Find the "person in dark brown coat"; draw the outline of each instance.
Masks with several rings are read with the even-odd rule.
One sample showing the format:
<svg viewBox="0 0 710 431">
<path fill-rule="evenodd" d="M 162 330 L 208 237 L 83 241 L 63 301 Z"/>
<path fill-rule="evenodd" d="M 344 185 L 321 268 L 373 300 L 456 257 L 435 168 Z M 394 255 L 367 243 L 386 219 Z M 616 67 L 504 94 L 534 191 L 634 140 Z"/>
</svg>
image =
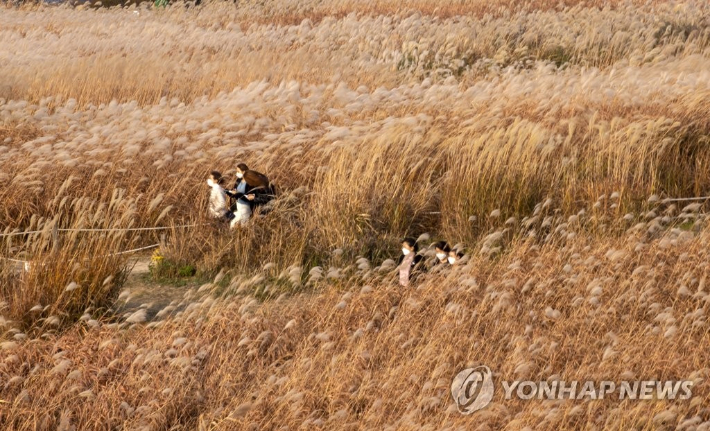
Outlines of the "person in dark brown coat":
<svg viewBox="0 0 710 431">
<path fill-rule="evenodd" d="M 230 227 L 246 224 L 253 213 L 255 206 L 264 204 L 273 198 L 273 189 L 267 176 L 259 172 L 249 169 L 246 164 L 240 163 L 237 167 L 236 175 L 237 179 L 233 189 L 226 191 L 226 194 L 236 201 L 232 208 L 236 217 L 230 223 Z"/>
</svg>

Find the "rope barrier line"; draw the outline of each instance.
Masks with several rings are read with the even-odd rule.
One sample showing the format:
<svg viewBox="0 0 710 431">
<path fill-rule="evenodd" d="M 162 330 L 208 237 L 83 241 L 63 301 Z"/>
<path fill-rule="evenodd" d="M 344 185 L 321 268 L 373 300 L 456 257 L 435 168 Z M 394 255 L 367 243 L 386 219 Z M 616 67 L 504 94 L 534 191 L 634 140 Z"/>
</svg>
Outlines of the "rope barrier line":
<svg viewBox="0 0 710 431">
<path fill-rule="evenodd" d="M 58 232 L 108 232 L 131 231 L 149 231 L 164 230 L 178 228 L 184 228 L 200 226 L 202 224 L 188 224 L 190 225 L 168 226 L 155 227 L 133 228 L 64 228 L 55 230 Z M 0 233 L 0 237 L 6 237 L 39 233 L 46 232 L 44 231 L 52 232 L 52 230 L 36 230 L 34 231 L 26 231 L 6 233 Z"/>
<path fill-rule="evenodd" d="M 0 260 L 1 259 L 13 262 L 20 263 L 29 263 L 29 261 L 15 259 L 9 258 L 4 257 L 0 256 Z"/>
<path fill-rule="evenodd" d="M 38 230 L 36 231 L 30 231 L 14 232 L 10 233 L 0 234 L 0 237 L 8 237 L 20 235 L 32 234 L 44 232 L 42 230 Z"/>
<path fill-rule="evenodd" d="M 27 273 L 30 269 L 31 261 L 19 260 L 17 259 L 7 258 L 0 256 L 0 259 L 16 263 L 22 264 L 22 270 L 26 271 Z"/>
<path fill-rule="evenodd" d="M 177 228 L 183 228 L 199 226 L 202 224 L 190 224 L 187 225 L 155 227 L 139 228 L 114 228 L 102 229 L 104 228 L 90 229 L 79 228 L 75 229 L 56 229 L 60 232 L 96 232 L 119 231 L 148 231 L 163 230 Z M 127 254 L 154 248 L 159 247 L 159 243 L 151 245 L 123 251 L 104 255 L 102 256 L 113 256 Z M 24 231 L 22 232 L 16 232 L 5 234 L 0 234 L 0 237 L 14 236 L 19 235 L 37 233 L 45 231 Z M 28 261 L 15 259 L 0 256 L 0 259 L 12 262 L 24 264 L 26 268 L 32 261 Z"/>
<path fill-rule="evenodd" d="M 701 197 L 681 198 L 667 198 L 662 200 L 663 203 L 669 202 L 684 201 L 702 200 L 706 200 L 710 199 L 710 195 L 705 197 Z"/>
<path fill-rule="evenodd" d="M 104 256 L 112 256 L 126 254 L 158 247 L 161 245 L 159 244 L 155 244 L 147 246 L 138 248 L 119 252 L 106 255 Z"/>
<path fill-rule="evenodd" d="M 177 228 L 183 228 L 199 226 L 198 224 L 193 224 L 189 225 L 172 226 L 156 227 L 134 228 L 94 228 L 96 229 L 88 228 L 64 229 L 58 229 L 59 232 L 100 232 L 123 231 L 148 231 L 163 230 Z"/>
<path fill-rule="evenodd" d="M 155 248 L 160 246 L 160 244 L 151 244 L 153 245 L 146 246 L 114 253 L 103 255 L 102 256 L 108 257 L 113 256 L 127 254 L 145 250 Z M 31 262 L 32 261 L 27 261 L 0 256 L 0 259 L 12 262 L 18 263 L 22 263 L 27 271 Z"/>
</svg>

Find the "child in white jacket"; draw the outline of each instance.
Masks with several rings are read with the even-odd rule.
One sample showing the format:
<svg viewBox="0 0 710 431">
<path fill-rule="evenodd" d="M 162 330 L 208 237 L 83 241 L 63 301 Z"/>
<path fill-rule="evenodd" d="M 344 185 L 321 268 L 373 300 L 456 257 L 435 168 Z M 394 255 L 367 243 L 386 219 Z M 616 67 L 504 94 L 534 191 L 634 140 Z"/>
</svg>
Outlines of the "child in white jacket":
<svg viewBox="0 0 710 431">
<path fill-rule="evenodd" d="M 227 207 L 227 200 L 225 191 L 221 185 L 223 181 L 221 174 L 217 171 L 212 171 L 207 179 L 207 183 L 211 189 L 209 201 L 209 214 L 214 218 L 218 219 L 231 220 L 234 216 Z"/>
</svg>

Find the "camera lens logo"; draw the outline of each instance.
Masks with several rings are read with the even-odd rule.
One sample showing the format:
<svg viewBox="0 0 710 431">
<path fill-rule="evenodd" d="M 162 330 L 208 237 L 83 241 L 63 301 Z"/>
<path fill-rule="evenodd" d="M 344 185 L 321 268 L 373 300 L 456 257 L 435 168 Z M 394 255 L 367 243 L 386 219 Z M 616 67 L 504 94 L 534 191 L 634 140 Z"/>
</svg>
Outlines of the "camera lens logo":
<svg viewBox="0 0 710 431">
<path fill-rule="evenodd" d="M 457 405 L 459 412 L 463 414 L 470 414 L 485 407 L 491 402 L 494 392 L 494 388 L 491 371 L 487 366 L 480 366 L 475 368 L 468 368 L 463 370 L 457 374 L 452 383 L 451 389 L 452 395 Z"/>
</svg>

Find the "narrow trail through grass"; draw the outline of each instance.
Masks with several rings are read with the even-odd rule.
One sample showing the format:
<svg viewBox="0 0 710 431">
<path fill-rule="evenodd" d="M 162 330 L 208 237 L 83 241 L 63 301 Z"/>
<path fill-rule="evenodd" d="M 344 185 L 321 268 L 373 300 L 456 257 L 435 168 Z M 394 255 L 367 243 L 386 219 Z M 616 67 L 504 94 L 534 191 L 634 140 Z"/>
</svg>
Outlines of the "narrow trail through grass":
<svg viewBox="0 0 710 431">
<path fill-rule="evenodd" d="M 159 282 L 153 281 L 149 271 L 150 255 L 131 258 L 132 270 L 122 290 L 122 295 L 115 303 L 116 315 L 130 314 L 142 308 L 146 309 L 146 321 L 155 320 L 158 313 L 171 303 L 179 304 L 187 291 L 199 287 L 199 282 L 195 281 L 172 283 L 163 281 Z M 179 311 L 183 307 L 176 307 L 175 312 Z"/>
</svg>

